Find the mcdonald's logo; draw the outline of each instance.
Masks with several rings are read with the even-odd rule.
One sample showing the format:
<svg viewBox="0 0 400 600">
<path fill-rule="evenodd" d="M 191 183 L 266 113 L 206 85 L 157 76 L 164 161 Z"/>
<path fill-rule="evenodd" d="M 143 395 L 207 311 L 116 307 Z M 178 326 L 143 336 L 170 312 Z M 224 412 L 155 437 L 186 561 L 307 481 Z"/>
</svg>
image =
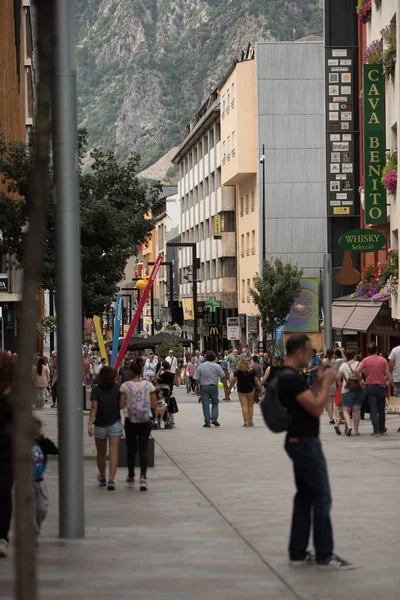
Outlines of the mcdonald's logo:
<svg viewBox="0 0 400 600">
<path fill-rule="evenodd" d="M 210 326 L 209 331 L 209 335 L 212 336 L 218 336 L 219 334 L 219 328 L 216 326 Z"/>
</svg>

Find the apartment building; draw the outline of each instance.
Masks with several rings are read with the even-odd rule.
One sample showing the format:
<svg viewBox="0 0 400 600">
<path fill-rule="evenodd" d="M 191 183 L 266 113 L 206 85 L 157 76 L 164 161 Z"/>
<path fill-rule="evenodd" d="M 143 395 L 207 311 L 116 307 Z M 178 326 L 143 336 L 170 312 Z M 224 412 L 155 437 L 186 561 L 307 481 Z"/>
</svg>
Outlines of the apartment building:
<svg viewBox="0 0 400 600">
<path fill-rule="evenodd" d="M 34 109 L 33 39 L 31 17 L 30 0 L 1 0 L 0 5 L 0 129 L 6 142 L 27 142 L 33 125 Z M 22 272 L 14 267 L 10 268 L 8 256 L 0 256 L 0 307 L 2 315 L 0 331 L 0 349 L 4 348 L 15 352 L 20 306 L 22 298 Z M 8 193 L 7 189 L 0 183 L 0 192 Z M 43 306 L 43 295 L 41 295 L 41 303 Z"/>
<path fill-rule="evenodd" d="M 256 78 L 255 57 L 254 48 L 250 46 L 220 88 L 221 134 L 222 148 L 221 173 L 223 190 L 231 188 L 236 193 L 237 262 L 238 310 L 240 320 L 240 343 L 244 345 L 249 344 L 255 352 L 259 333 L 257 310 L 249 291 L 254 288 L 256 275 L 259 270 L 260 250 L 260 240 L 258 222 L 258 169 L 256 103 Z"/>
<path fill-rule="evenodd" d="M 197 274 L 198 313 L 193 316 L 198 319 L 200 347 L 215 349 L 228 346 L 226 335 L 226 317 L 237 315 L 236 261 L 236 238 L 235 187 L 221 187 L 221 127 L 220 100 L 217 88 L 212 93 L 186 128 L 184 141 L 172 161 L 179 166 L 180 174 L 178 189 L 181 206 L 181 243 L 195 243 L 200 266 L 194 274 L 195 266 L 192 261 L 192 249 L 188 247 L 180 249 L 179 256 L 180 280 L 180 300 L 193 299 L 193 276 Z M 194 334 L 193 320 L 189 319 L 184 324 L 184 332 L 190 338 Z"/>
</svg>

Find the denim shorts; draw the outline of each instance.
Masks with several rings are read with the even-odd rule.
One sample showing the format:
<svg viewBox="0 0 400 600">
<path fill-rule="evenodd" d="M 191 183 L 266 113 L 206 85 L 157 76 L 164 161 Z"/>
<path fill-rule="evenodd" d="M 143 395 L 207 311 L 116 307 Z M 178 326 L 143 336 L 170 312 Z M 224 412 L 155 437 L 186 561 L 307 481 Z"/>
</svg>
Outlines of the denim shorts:
<svg viewBox="0 0 400 600">
<path fill-rule="evenodd" d="M 113 424 L 105 427 L 94 426 L 94 436 L 99 439 L 106 439 L 111 436 L 122 436 L 122 425 L 120 419 Z"/>
<path fill-rule="evenodd" d="M 342 393 L 342 403 L 343 407 L 351 409 L 354 406 L 361 406 L 363 403 L 365 394 L 363 389 L 356 391 L 349 391 L 345 393 Z"/>
</svg>

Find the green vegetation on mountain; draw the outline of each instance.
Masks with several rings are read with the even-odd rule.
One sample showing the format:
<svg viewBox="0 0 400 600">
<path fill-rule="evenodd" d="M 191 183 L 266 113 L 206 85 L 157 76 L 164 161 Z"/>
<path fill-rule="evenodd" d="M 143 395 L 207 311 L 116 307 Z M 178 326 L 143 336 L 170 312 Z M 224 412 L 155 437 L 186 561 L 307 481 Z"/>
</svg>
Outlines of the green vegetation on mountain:
<svg viewBox="0 0 400 600">
<path fill-rule="evenodd" d="M 78 75 L 79 116 L 80 125 L 87 128 L 93 144 L 114 149 L 119 157 L 126 158 L 132 150 L 141 153 L 143 167 L 150 165 L 171 148 L 181 143 L 183 129 L 221 78 L 232 62 L 249 43 L 261 40 L 291 40 L 309 34 L 322 32 L 322 13 L 320 0 L 251 0 L 245 3 L 234 0 L 75 0 L 77 13 Z"/>
</svg>

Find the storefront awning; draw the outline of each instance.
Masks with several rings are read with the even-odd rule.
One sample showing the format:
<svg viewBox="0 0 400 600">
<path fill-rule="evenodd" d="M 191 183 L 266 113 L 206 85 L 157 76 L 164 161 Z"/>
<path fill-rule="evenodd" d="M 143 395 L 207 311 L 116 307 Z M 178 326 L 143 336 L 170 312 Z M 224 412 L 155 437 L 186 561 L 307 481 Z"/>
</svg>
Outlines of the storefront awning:
<svg viewBox="0 0 400 600">
<path fill-rule="evenodd" d="M 347 301 L 339 300 L 332 303 L 332 324 L 333 328 L 345 331 L 348 330 L 362 332 L 367 332 L 376 317 L 381 310 L 382 302 L 373 303 L 369 301 Z"/>
</svg>

